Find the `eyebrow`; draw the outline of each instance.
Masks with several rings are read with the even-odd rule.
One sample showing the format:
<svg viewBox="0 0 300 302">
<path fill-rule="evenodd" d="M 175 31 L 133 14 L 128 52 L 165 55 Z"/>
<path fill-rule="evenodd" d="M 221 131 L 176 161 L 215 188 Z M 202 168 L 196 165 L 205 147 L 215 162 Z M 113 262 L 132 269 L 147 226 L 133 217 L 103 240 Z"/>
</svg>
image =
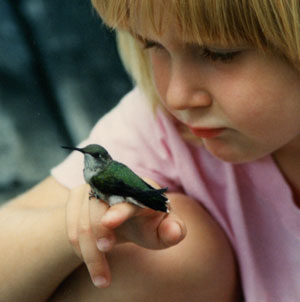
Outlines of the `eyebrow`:
<svg viewBox="0 0 300 302">
<path fill-rule="evenodd" d="M 141 42 L 150 41 L 156 42 L 152 39 L 146 38 L 139 34 L 135 32 L 131 31 L 130 30 L 130 34 L 135 38 Z"/>
<path fill-rule="evenodd" d="M 135 38 L 140 42 L 143 44 L 148 43 L 154 43 L 158 45 L 161 45 L 161 43 L 155 40 L 155 39 L 143 37 L 143 36 L 134 32 L 130 32 L 134 38 Z M 185 42 L 183 46 L 184 46 L 185 49 L 203 50 L 201 49 L 208 47 L 205 45 L 200 45 L 199 43 L 195 42 Z"/>
<path fill-rule="evenodd" d="M 208 44 L 210 43 L 206 44 L 205 43 L 201 44 L 196 42 L 187 41 L 185 42 L 184 43 L 184 47 L 187 49 L 199 49 L 210 48 L 213 47 Z M 130 33 L 132 36 L 142 43 L 148 42 L 157 44 L 161 45 L 161 43 L 156 40 L 152 38 L 143 37 L 143 36 L 131 30 Z M 229 46 L 222 46 L 217 45 L 216 48 L 226 48 Z"/>
</svg>

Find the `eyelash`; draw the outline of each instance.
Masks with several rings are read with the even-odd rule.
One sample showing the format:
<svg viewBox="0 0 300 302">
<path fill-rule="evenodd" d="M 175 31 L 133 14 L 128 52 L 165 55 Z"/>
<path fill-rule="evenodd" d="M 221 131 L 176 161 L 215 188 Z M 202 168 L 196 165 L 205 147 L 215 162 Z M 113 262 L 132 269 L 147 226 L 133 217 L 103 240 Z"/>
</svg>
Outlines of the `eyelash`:
<svg viewBox="0 0 300 302">
<path fill-rule="evenodd" d="M 205 58 L 208 58 L 213 61 L 220 61 L 226 63 L 232 61 L 240 52 L 241 51 L 228 52 L 224 53 L 218 52 L 214 52 L 206 48 L 203 48 L 202 56 Z"/>
<path fill-rule="evenodd" d="M 202 57 L 210 59 L 212 61 L 220 61 L 225 63 L 228 62 L 232 61 L 239 53 L 240 55 L 240 51 L 226 52 L 225 53 L 212 51 L 210 49 L 206 48 L 202 48 L 202 52 L 201 55 Z M 163 48 L 163 46 L 153 41 L 143 41 L 143 45 L 144 49 L 149 49 L 153 48 L 158 50 L 162 50 Z"/>
<path fill-rule="evenodd" d="M 149 41 L 145 40 L 147 41 L 142 41 L 143 45 L 144 50 L 145 49 L 149 49 L 153 48 L 158 49 L 163 49 L 163 47 L 159 44 L 155 42 L 151 41 Z"/>
</svg>

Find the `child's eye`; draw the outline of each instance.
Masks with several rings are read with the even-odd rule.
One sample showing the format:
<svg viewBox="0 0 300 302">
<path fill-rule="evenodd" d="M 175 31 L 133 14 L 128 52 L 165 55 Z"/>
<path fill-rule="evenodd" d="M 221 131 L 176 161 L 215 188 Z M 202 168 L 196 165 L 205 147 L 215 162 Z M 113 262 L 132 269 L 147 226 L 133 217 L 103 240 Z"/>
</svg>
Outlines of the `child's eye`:
<svg viewBox="0 0 300 302">
<path fill-rule="evenodd" d="M 149 40 L 145 40 L 144 39 L 143 44 L 144 49 L 152 49 L 150 48 L 159 49 L 163 49 L 163 46 L 160 44 L 154 41 Z"/>
<path fill-rule="evenodd" d="M 209 59 L 213 61 L 220 61 L 226 63 L 232 61 L 235 57 L 241 53 L 242 52 L 238 50 L 236 51 L 214 51 L 208 48 L 203 48 L 202 51 L 202 56 Z"/>
</svg>

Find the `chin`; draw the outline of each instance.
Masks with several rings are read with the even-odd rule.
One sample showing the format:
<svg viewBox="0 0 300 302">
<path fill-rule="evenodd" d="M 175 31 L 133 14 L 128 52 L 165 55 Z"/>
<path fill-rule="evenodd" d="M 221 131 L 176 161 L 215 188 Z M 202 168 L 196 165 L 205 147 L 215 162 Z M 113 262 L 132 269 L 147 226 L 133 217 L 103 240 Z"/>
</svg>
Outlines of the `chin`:
<svg viewBox="0 0 300 302">
<path fill-rule="evenodd" d="M 223 161 L 236 164 L 250 162 L 258 159 L 262 157 L 264 155 L 259 155 L 254 152 L 253 153 L 253 148 L 239 148 L 239 146 L 235 146 L 229 145 L 225 143 L 219 142 L 215 142 L 205 141 L 204 144 L 205 147 L 208 152 L 217 158 Z"/>
</svg>

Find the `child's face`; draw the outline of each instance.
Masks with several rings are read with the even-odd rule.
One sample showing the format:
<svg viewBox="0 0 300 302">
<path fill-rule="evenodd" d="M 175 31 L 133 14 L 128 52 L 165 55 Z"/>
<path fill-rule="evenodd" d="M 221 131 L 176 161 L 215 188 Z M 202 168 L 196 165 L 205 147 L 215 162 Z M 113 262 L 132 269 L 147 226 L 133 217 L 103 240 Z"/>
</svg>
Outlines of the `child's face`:
<svg viewBox="0 0 300 302">
<path fill-rule="evenodd" d="M 256 159 L 292 144 L 300 149 L 300 75 L 289 65 L 279 58 L 270 55 L 266 56 L 244 45 L 234 45 L 230 47 L 223 47 L 216 45 L 205 45 L 204 49 L 194 44 L 184 43 L 177 35 L 176 28 L 164 31 L 162 36 L 149 36 L 145 37 L 148 41 L 145 45 L 149 52 L 151 60 L 153 78 L 158 94 L 166 108 L 180 121 L 187 126 L 200 129 L 194 129 L 194 133 L 203 138 L 203 142 L 208 151 L 222 160 L 233 162 L 242 162 Z M 218 131 L 210 131 L 216 127 Z"/>
</svg>

